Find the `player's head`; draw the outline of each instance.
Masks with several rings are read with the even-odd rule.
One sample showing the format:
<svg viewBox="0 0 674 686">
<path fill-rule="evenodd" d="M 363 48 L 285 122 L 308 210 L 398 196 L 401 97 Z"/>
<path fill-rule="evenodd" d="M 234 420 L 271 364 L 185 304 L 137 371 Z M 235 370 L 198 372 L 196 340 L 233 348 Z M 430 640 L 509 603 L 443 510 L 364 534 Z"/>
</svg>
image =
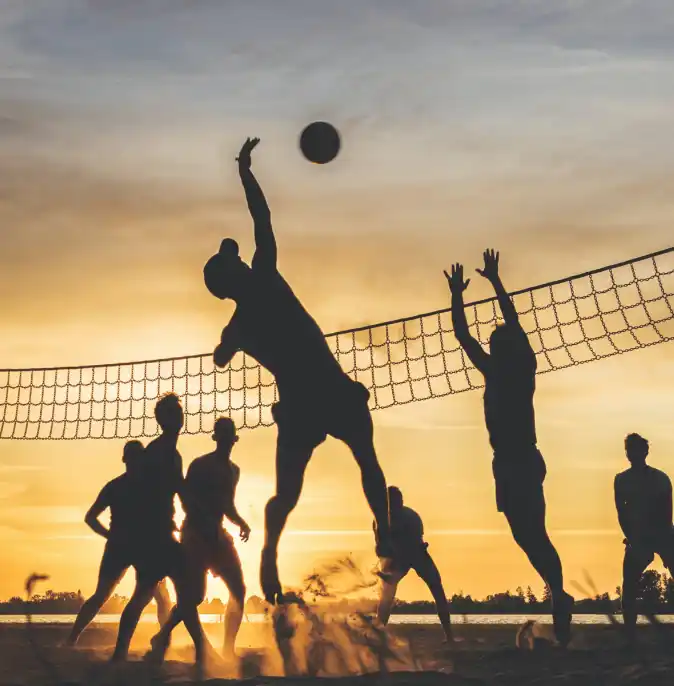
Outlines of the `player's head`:
<svg viewBox="0 0 674 686">
<path fill-rule="evenodd" d="M 208 260 L 204 268 L 204 281 L 210 293 L 219 299 L 236 298 L 240 291 L 243 280 L 249 272 L 249 268 L 240 257 L 238 244 L 232 239 L 227 238 L 222 241 L 219 251 Z"/>
<path fill-rule="evenodd" d="M 162 432 L 178 432 L 182 429 L 184 422 L 184 412 L 179 397 L 172 393 L 167 393 L 158 400 L 155 406 L 155 417 Z"/>
<path fill-rule="evenodd" d="M 140 440 L 129 440 L 124 446 L 122 460 L 126 466 L 127 471 L 137 470 L 141 463 L 145 448 Z"/>
<path fill-rule="evenodd" d="M 628 459 L 632 465 L 641 465 L 645 464 L 647 456 L 649 452 L 649 442 L 637 433 L 630 433 L 625 439 L 625 450 Z"/>
<path fill-rule="evenodd" d="M 391 511 L 399 509 L 403 506 L 403 497 L 402 493 L 398 487 L 394 486 L 389 486 L 388 489 L 389 503 L 389 507 Z"/>
<path fill-rule="evenodd" d="M 212 439 L 215 441 L 219 448 L 230 449 L 239 440 L 234 422 L 228 417 L 220 417 L 215 421 Z"/>
<path fill-rule="evenodd" d="M 498 324 L 491 333 L 489 343 L 490 349 L 490 353 L 493 359 L 497 364 L 501 361 L 508 362 L 511 358 L 511 354 L 516 344 L 514 339 L 516 334 L 512 327 L 506 324 Z"/>
</svg>

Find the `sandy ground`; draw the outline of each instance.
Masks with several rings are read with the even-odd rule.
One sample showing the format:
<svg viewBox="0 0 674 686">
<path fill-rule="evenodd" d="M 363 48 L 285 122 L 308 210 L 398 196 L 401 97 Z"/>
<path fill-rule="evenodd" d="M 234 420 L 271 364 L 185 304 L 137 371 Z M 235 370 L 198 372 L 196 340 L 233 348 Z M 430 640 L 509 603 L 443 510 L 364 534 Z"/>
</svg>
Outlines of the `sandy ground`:
<svg viewBox="0 0 674 686">
<path fill-rule="evenodd" d="M 590 626 L 576 627 L 572 646 L 566 650 L 553 647 L 524 650 L 515 647 L 518 626 L 456 626 L 460 641 L 452 651 L 444 645 L 440 627 L 400 626 L 388 628 L 386 642 L 390 649 L 388 658 L 380 664 L 375 656 L 370 660 L 346 659 L 340 666 L 336 660 L 325 657 L 318 673 L 328 676 L 284 676 L 283 662 L 275 645 L 272 624 L 244 624 L 237 644 L 242 658 L 238 673 L 224 664 L 210 666 L 205 682 L 213 685 L 226 683 L 224 679 L 240 678 L 254 685 L 278 682 L 284 686 L 314 686 L 330 679 L 330 686 L 392 685 L 417 684 L 421 686 L 479 684 L 580 684 L 591 686 L 606 684 L 674 684 L 674 632 L 649 626 L 640 629 L 639 647 L 627 650 L 618 631 L 611 627 Z M 34 647 L 30 646 L 26 625 L 0 625 L 0 684 L 32 685 L 53 684 L 85 684 L 95 686 L 131 686 L 162 683 L 179 684 L 193 683 L 199 678 L 191 664 L 192 650 L 182 626 L 177 632 L 166 662 L 160 669 L 141 660 L 155 626 L 141 626 L 133 640 L 131 660 L 122 666 L 107 663 L 114 642 L 116 626 L 92 625 L 85 633 L 76 649 L 61 647 L 69 627 L 50 625 L 33 626 Z M 211 625 L 206 628 L 214 647 L 220 648 L 223 625 Z M 343 644 L 340 649 L 344 655 L 353 649 Z M 352 651 L 371 650 L 362 646 Z M 382 663 L 388 673 L 380 673 Z M 359 676 L 358 671 L 371 673 Z"/>
</svg>

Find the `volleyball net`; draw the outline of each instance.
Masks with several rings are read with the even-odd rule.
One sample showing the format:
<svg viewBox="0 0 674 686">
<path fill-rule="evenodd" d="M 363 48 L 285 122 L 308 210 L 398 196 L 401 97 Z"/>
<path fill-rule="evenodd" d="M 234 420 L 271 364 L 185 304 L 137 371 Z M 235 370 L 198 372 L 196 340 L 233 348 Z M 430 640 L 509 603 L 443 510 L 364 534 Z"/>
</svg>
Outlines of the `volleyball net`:
<svg viewBox="0 0 674 686">
<path fill-rule="evenodd" d="M 171 391 L 181 397 L 185 413 L 185 434 L 209 433 L 217 416 L 230 415 L 240 429 L 273 425 L 271 407 L 278 397 L 273 377 L 249 356 L 239 352 L 226 369 L 216 369 L 210 353 L 170 359 L 58 368 L 0 370 L 0 439 L 25 439 L 143 438 L 158 434 L 153 408 L 158 396 Z M 674 247 L 652 254 L 510 294 L 538 358 L 538 373 L 545 373 L 650 346 L 674 339 Z M 483 379 L 464 354 L 453 333 L 450 308 L 331 334 L 326 338 L 345 372 L 371 390 L 370 407 L 375 410 L 467 391 L 483 386 Z M 466 304 L 465 309 L 472 334 L 485 345 L 501 315 L 495 298 Z"/>
</svg>

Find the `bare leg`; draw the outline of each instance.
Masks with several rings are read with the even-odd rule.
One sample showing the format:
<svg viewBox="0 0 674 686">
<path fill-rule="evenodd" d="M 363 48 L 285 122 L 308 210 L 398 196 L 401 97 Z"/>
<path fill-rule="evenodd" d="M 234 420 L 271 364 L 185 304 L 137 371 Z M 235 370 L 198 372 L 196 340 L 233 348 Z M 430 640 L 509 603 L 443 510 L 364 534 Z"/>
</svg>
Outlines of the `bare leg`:
<svg viewBox="0 0 674 686">
<path fill-rule="evenodd" d="M 368 407 L 365 405 L 361 408 L 346 412 L 341 420 L 339 430 L 332 435 L 346 443 L 351 450 L 361 471 L 361 477 L 364 494 L 376 521 L 377 555 L 382 558 L 393 558 L 390 531 L 388 494 L 386 480 L 378 460 L 374 446 L 372 421 Z"/>
<path fill-rule="evenodd" d="M 113 661 L 121 661 L 126 660 L 131 640 L 143 611 L 151 600 L 155 590 L 156 581 L 146 582 L 137 580 L 136 587 L 131 597 L 120 618 L 117 642 L 112 658 Z"/>
<path fill-rule="evenodd" d="M 377 610 L 377 618 L 380 623 L 384 625 L 388 624 L 395 599 L 398 585 L 399 582 L 397 577 L 394 579 L 389 579 L 381 581 L 381 591 L 380 598 Z"/>
<path fill-rule="evenodd" d="M 278 547 L 281 535 L 290 513 L 296 506 L 302 490 L 304 476 L 313 448 L 296 449 L 279 441 L 277 445 L 276 468 L 276 493 L 268 502 L 265 509 L 265 541 L 262 553 L 260 579 L 263 593 L 267 602 L 274 603 L 282 598 L 282 588 L 278 577 L 277 560 Z"/>
<path fill-rule="evenodd" d="M 430 590 L 436 604 L 436 609 L 447 640 L 452 643 L 453 638 L 449 608 L 445 591 L 442 582 L 440 574 L 435 563 L 428 552 L 424 551 L 420 560 L 413 566 L 419 576 L 426 584 Z"/>
<path fill-rule="evenodd" d="M 122 566 L 112 570 L 111 565 L 106 564 L 105 555 L 101 564 L 97 586 L 94 593 L 83 605 L 78 614 L 70 634 L 66 642 L 67 645 L 74 646 L 77 642 L 81 634 L 99 612 L 119 583 L 127 568 Z M 110 570 L 105 568 L 110 566 Z"/>
<path fill-rule="evenodd" d="M 223 550 L 223 564 L 212 570 L 215 575 L 223 579 L 229 591 L 229 598 L 225 614 L 225 627 L 223 653 L 227 656 L 234 656 L 236 639 L 243 619 L 243 611 L 246 591 L 240 562 L 235 550 Z M 233 553 L 234 559 L 231 559 Z"/>
<path fill-rule="evenodd" d="M 157 607 L 157 616 L 160 627 L 166 624 L 169 619 L 172 607 L 172 605 L 165 580 L 162 580 L 157 586 L 155 590 L 154 597 Z"/>
<path fill-rule="evenodd" d="M 623 567 L 622 608 L 625 634 L 629 642 L 633 642 L 636 637 L 636 629 L 637 617 L 636 602 L 639 582 L 643 573 L 654 559 L 654 554 L 627 545 L 625 551 Z"/>
<path fill-rule="evenodd" d="M 549 587 L 552 595 L 555 632 L 560 643 L 566 646 L 570 639 L 571 616 L 574 600 L 564 589 L 561 560 L 547 533 L 545 521 L 545 503 L 542 493 L 527 500 L 525 492 L 517 507 L 511 508 L 505 514 L 515 541 L 527 556 L 535 570 Z"/>
</svg>

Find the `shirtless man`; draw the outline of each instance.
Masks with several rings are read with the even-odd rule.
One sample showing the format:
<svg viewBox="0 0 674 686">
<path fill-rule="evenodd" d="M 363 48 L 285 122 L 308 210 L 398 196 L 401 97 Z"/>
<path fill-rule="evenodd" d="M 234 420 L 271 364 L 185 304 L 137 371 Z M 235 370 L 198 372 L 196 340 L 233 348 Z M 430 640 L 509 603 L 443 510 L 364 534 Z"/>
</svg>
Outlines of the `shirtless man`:
<svg viewBox="0 0 674 686">
<path fill-rule="evenodd" d="M 289 515 L 299 500 L 306 468 L 314 450 L 329 435 L 341 440 L 350 448 L 360 468 L 364 493 L 376 520 L 376 549 L 380 558 L 389 559 L 391 555 L 386 482 L 375 452 L 372 421 L 368 405 L 369 393 L 364 386 L 351 380 L 334 357 L 319 326 L 302 305 L 277 269 L 277 249 L 269 208 L 263 193 L 251 170 L 251 153 L 260 140 L 248 138 L 237 157 L 240 176 L 253 220 L 256 249 L 250 267 L 240 258 L 238 245 L 233 239 L 224 239 L 217 254 L 210 258 L 204 268 L 204 277 L 207 288 L 217 298 L 234 300 L 237 307 L 214 352 L 214 361 L 217 367 L 226 367 L 239 350 L 254 358 L 275 376 L 280 400 L 272 410 L 278 429 L 276 463 L 276 493 L 267 504 L 265 512 L 265 542 L 262 555 L 260 577 L 264 596 L 270 604 L 283 599 L 277 566 L 277 554 L 280 537 Z"/>
<path fill-rule="evenodd" d="M 428 551 L 428 545 L 424 540 L 423 522 L 416 512 L 403 504 L 403 495 L 397 487 L 391 485 L 388 489 L 389 498 L 391 531 L 394 553 L 388 577 L 383 580 L 380 601 L 377 613 L 378 620 L 385 626 L 389 620 L 399 582 L 412 570 L 426 583 L 436 603 L 437 612 L 448 642 L 453 642 L 450 614 L 446 596 L 439 571 Z"/>
<path fill-rule="evenodd" d="M 476 271 L 490 282 L 496 293 L 505 323 L 496 327 L 489 338 L 490 355 L 486 353 L 479 342 L 470 333 L 464 309 L 463 293 L 469 284 L 463 277 L 463 265 L 453 265 L 451 276 L 445 272 L 452 296 L 452 319 L 456 337 L 472 363 L 483 375 L 485 380 L 484 403 L 485 420 L 494 456 L 492 464 L 496 487 L 497 509 L 506 516 L 515 541 L 525 553 L 535 569 L 550 589 L 553 602 L 553 618 L 556 637 L 561 645 L 567 645 L 570 639 L 571 616 L 574 600 L 564 589 L 562 567 L 559 556 L 548 535 L 545 522 L 546 508 L 543 485 L 546 474 L 545 462 L 537 446 L 533 400 L 537 365 L 536 356 L 520 323 L 516 310 L 501 281 L 498 270 L 499 255 L 491 249 L 484 252 L 484 268 Z"/>
<path fill-rule="evenodd" d="M 99 612 L 110 597 L 135 559 L 138 542 L 136 534 L 139 519 L 144 515 L 139 508 L 139 475 L 144 457 L 144 447 L 140 441 L 133 440 L 126 443 L 124 447 L 123 458 L 126 468 L 125 473 L 106 484 L 85 516 L 85 523 L 96 533 L 107 540 L 100 566 L 97 586 L 93 595 L 84 603 L 77 617 L 67 641 L 67 645 L 74 646 L 82 633 Z M 161 626 L 166 622 L 171 605 L 165 585 L 161 584 L 155 591 L 154 597 L 157 605 L 158 616 Z M 109 529 L 102 525 L 98 518 L 109 507 L 111 516 Z"/>
<path fill-rule="evenodd" d="M 636 600 L 639 582 L 644 571 L 653 562 L 655 554 L 659 555 L 664 565 L 670 572 L 674 572 L 674 534 L 672 524 L 672 483 L 665 473 L 646 464 L 649 448 L 649 442 L 638 434 L 629 434 L 625 440 L 625 449 L 630 468 L 615 477 L 614 486 L 615 501 L 619 522 L 625 537 L 625 550 L 623 566 L 623 579 L 622 600 L 624 623 L 627 638 L 631 641 L 635 639 L 637 617 Z"/>
<path fill-rule="evenodd" d="M 159 399 L 155 406 L 155 417 L 162 433 L 146 447 L 142 470 L 139 475 L 142 491 L 142 514 L 136 524 L 139 545 L 134 565 L 137 571 L 136 586 L 132 595 L 120 618 L 117 642 L 113 656 L 113 661 L 123 661 L 127 657 L 130 643 L 143 610 L 151 599 L 159 583 L 167 577 L 171 579 L 176 589 L 178 606 L 183 607 L 182 618 L 195 646 L 196 662 L 201 667 L 207 655 L 212 655 L 212 649 L 203 632 L 196 607 L 191 601 L 187 567 L 182 548 L 174 536 L 176 529 L 174 499 L 176 495 L 181 496 L 183 484 L 182 459 L 177 449 L 177 442 L 184 423 L 184 413 L 178 397 L 173 394 L 166 394 Z"/>
<path fill-rule="evenodd" d="M 216 444 L 215 451 L 197 458 L 189 465 L 183 490 L 183 497 L 186 513 L 181 532 L 181 541 L 189 568 L 190 582 L 192 586 L 191 600 L 197 607 L 205 597 L 207 572 L 211 572 L 225 582 L 230 594 L 225 617 L 224 653 L 229 660 L 235 657 L 234 649 L 237 635 L 242 621 L 245 596 L 245 588 L 241 565 L 232 537 L 222 526 L 224 516 L 240 528 L 240 539 L 247 542 L 251 529 L 238 512 L 235 505 L 235 493 L 240 475 L 240 468 L 230 460 L 231 452 L 238 439 L 235 426 L 231 419 L 223 417 L 216 421 L 212 438 Z M 152 640 L 152 657 L 161 662 L 168 646 L 170 633 L 183 620 L 179 608 L 174 608 L 168 622 Z"/>
</svg>

